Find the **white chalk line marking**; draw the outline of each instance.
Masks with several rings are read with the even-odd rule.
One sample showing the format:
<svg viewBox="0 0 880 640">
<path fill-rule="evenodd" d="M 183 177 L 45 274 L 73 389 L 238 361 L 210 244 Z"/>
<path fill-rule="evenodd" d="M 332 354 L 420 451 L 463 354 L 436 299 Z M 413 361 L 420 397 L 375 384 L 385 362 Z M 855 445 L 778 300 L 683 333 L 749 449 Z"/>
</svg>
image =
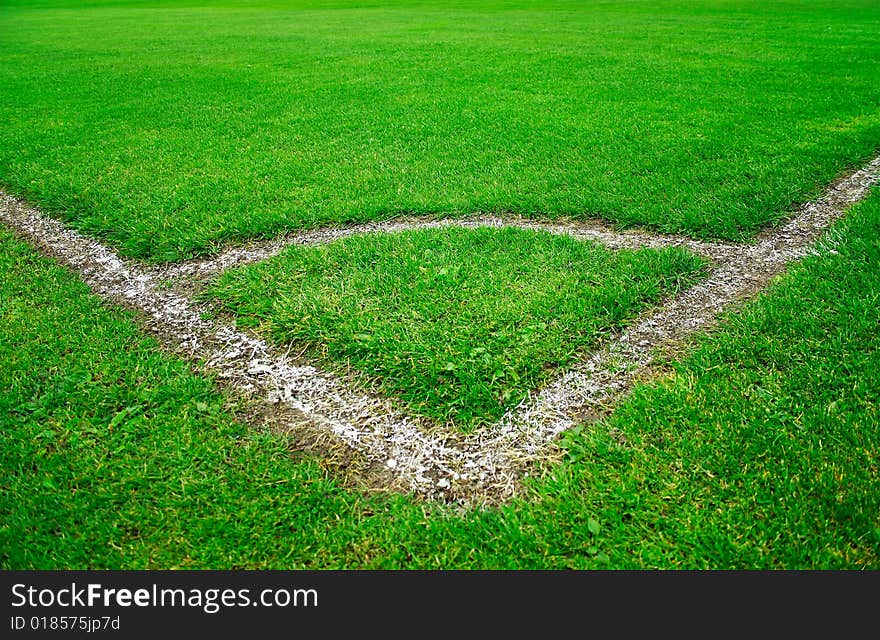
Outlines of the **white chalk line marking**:
<svg viewBox="0 0 880 640">
<path fill-rule="evenodd" d="M 651 363 L 657 348 L 708 326 L 730 303 L 756 293 L 769 277 L 782 272 L 787 264 L 806 255 L 825 229 L 854 203 L 865 197 L 880 173 L 880 157 L 871 163 L 830 187 L 822 198 L 801 208 L 785 225 L 762 233 L 754 244 L 727 245 L 716 255 L 724 258 L 707 280 L 688 289 L 507 413 L 496 425 L 467 435 L 433 427 L 424 420 L 401 412 L 388 400 L 354 391 L 340 379 L 313 366 L 299 366 L 261 340 L 204 315 L 209 308 L 165 287 L 155 268 L 119 258 L 115 253 L 7 195 L 0 200 L 0 219 L 75 270 L 99 296 L 143 311 L 148 326 L 161 336 L 174 336 L 174 348 L 190 359 L 200 361 L 219 376 L 228 376 L 240 391 L 260 396 L 268 403 L 284 402 L 349 446 L 394 472 L 395 486 L 426 497 L 469 504 L 504 500 L 513 496 L 521 473 L 542 456 L 541 452 L 556 436 L 575 425 L 585 410 L 605 407 L 630 386 L 640 370 Z M 605 244 L 630 247 L 634 234 L 584 234 Z M 638 234 L 640 246 L 669 246 L 669 241 Z M 232 249 L 220 269 L 252 258 L 242 253 L 238 262 Z M 393 229 L 386 225 L 366 225 L 348 233 Z M 204 273 L 188 266 L 175 275 Z M 276 252 L 292 243 L 288 239 L 271 250 Z M 328 234 L 327 241 L 340 237 L 336 229 Z M 319 232 L 310 232 L 316 243 Z"/>
<path fill-rule="evenodd" d="M 697 241 L 683 236 L 654 234 L 634 231 L 615 231 L 601 221 L 552 223 L 531 220 L 518 217 L 505 217 L 480 215 L 457 219 L 447 218 L 438 219 L 412 218 L 392 221 L 350 225 L 333 228 L 323 228 L 292 233 L 280 238 L 261 241 L 253 241 L 224 249 L 214 256 L 203 259 L 195 259 L 161 266 L 162 275 L 167 278 L 186 276 L 206 277 L 223 271 L 233 266 L 262 261 L 272 257 L 291 246 L 303 246 L 324 244 L 347 237 L 372 233 L 396 233 L 415 230 L 454 228 L 472 229 L 483 228 L 512 228 L 543 231 L 556 235 L 565 235 L 580 240 L 592 240 L 612 249 L 638 249 L 645 248 L 660 249 L 676 246 L 716 261 L 726 260 L 739 250 L 739 246 L 731 243 Z"/>
</svg>

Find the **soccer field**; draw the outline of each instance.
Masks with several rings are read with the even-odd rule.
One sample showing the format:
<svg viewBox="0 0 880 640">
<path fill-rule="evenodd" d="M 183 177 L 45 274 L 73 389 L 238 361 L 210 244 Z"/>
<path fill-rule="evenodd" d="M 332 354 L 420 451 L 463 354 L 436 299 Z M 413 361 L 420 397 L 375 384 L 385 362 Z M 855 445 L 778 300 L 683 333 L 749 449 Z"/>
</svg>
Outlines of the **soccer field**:
<svg viewBox="0 0 880 640">
<path fill-rule="evenodd" d="M 0 7 L 0 425 L 3 433 L 0 559 L 3 568 L 880 568 L 880 297 L 880 199 L 880 5 L 873 1 L 417 2 L 93 2 L 12 0 Z"/>
</svg>

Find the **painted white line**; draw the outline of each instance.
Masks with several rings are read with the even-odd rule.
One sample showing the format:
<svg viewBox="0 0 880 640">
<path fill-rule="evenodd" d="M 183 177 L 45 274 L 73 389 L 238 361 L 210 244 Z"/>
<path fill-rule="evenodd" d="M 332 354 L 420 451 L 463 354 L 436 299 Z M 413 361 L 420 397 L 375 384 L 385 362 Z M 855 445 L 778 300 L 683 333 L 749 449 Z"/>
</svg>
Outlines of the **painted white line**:
<svg viewBox="0 0 880 640">
<path fill-rule="evenodd" d="M 705 327 L 734 301 L 755 294 L 769 278 L 781 272 L 788 263 L 805 255 L 824 230 L 853 203 L 865 197 L 880 173 L 879 158 L 831 187 L 822 199 L 804 206 L 788 223 L 760 235 L 757 242 L 725 250 L 725 259 L 705 282 L 689 289 L 507 413 L 495 426 L 467 435 L 434 427 L 424 420 L 402 413 L 391 401 L 355 391 L 338 378 L 311 366 L 297 364 L 265 343 L 219 321 L 207 319 L 205 306 L 164 287 L 154 268 L 120 259 L 115 253 L 6 195 L 0 201 L 0 219 L 63 262 L 74 268 L 98 295 L 143 311 L 148 326 L 187 358 L 199 361 L 240 389 L 269 403 L 283 402 L 346 444 L 387 468 L 393 474 L 395 487 L 429 497 L 468 503 L 503 500 L 513 495 L 520 477 L 559 433 L 575 425 L 590 408 L 601 413 L 614 398 L 630 387 L 637 372 L 650 363 L 657 348 Z"/>
<path fill-rule="evenodd" d="M 654 234 L 634 231 L 615 231 L 600 221 L 559 223 L 547 223 L 518 217 L 472 216 L 461 219 L 436 219 L 412 218 L 396 221 L 351 225 L 334 228 L 322 228 L 293 233 L 281 238 L 263 241 L 253 241 L 228 248 L 209 258 L 189 260 L 160 267 L 163 277 L 170 278 L 185 276 L 206 277 L 223 271 L 233 266 L 262 261 L 276 255 L 288 247 L 323 244 L 347 237 L 372 233 L 394 233 L 422 229 L 463 228 L 514 228 L 543 231 L 557 235 L 565 235 L 581 240 L 592 240 L 613 249 L 665 248 L 675 246 L 684 248 L 715 261 L 723 261 L 737 252 L 739 246 L 729 243 L 697 241 L 683 236 Z"/>
<path fill-rule="evenodd" d="M 818 201 L 807 204 L 791 219 L 780 227 L 763 233 L 756 243 L 743 245 L 736 255 L 717 268 L 706 281 L 692 287 L 628 330 L 606 348 L 596 353 L 583 364 L 577 365 L 540 391 L 533 400 L 507 415 L 493 431 L 500 438 L 515 438 L 514 434 L 521 433 L 517 447 L 532 453 L 563 431 L 575 426 L 576 419 L 587 407 L 604 405 L 614 395 L 629 387 L 640 369 L 650 364 L 658 347 L 678 341 L 690 334 L 706 327 L 734 301 L 753 295 L 772 277 L 781 273 L 788 263 L 806 255 L 828 226 L 843 215 L 851 205 L 867 196 L 870 189 L 880 178 L 880 156 L 866 166 L 830 187 Z"/>
</svg>

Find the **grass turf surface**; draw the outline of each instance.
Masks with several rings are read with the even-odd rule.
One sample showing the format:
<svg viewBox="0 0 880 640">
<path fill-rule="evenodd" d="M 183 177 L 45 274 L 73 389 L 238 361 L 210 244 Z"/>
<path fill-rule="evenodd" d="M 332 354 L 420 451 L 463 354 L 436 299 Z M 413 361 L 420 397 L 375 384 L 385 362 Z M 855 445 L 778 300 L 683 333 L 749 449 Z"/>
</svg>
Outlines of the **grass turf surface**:
<svg viewBox="0 0 880 640">
<path fill-rule="evenodd" d="M 280 437 L 253 432 L 233 422 L 223 400 L 207 383 L 140 335 L 127 313 L 103 308 L 71 274 L 0 231 L 0 457 L 3 473 L 0 501 L 0 564 L 5 568 L 358 568 L 692 568 L 789 569 L 880 568 L 880 315 L 880 195 L 876 194 L 836 227 L 834 244 L 807 260 L 738 315 L 728 315 L 720 328 L 663 378 L 637 388 L 610 420 L 572 432 L 564 439 L 568 457 L 529 484 L 527 496 L 501 508 L 455 514 L 435 505 L 343 488 L 314 461 L 289 459 Z"/>
<path fill-rule="evenodd" d="M 353 236 L 321 247 L 293 247 L 274 259 L 225 272 L 210 291 L 241 325 L 257 326 L 335 369 L 359 371 L 360 379 L 382 392 L 402 399 L 410 410 L 442 423 L 453 422 L 465 429 L 497 420 L 534 388 L 647 307 L 695 280 L 706 262 L 681 249 L 612 251 L 601 246 L 543 232 L 517 229 L 447 229 Z"/>
<path fill-rule="evenodd" d="M 440 8 L 421 2 L 275 2 L 260 8 L 249 2 L 7 2 L 0 9 L 0 185 L 135 255 L 167 260 L 209 251 L 226 239 L 275 234 L 294 227 L 390 217 L 399 212 L 447 214 L 508 211 L 535 216 L 601 216 L 619 222 L 716 237 L 737 238 L 781 216 L 793 202 L 808 198 L 846 166 L 855 166 L 874 152 L 880 135 L 880 5 L 873 0 L 799 1 L 718 0 L 622 2 L 444 2 Z"/>
</svg>

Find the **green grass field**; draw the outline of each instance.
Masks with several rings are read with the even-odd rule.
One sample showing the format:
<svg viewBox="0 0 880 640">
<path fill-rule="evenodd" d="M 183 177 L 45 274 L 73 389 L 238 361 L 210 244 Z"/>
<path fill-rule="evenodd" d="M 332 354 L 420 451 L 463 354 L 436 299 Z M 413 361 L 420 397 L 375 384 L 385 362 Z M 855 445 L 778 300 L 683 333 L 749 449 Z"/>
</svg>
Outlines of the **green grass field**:
<svg viewBox="0 0 880 640">
<path fill-rule="evenodd" d="M 453 217 L 476 212 L 513 213 L 539 219 L 592 218 L 702 238 L 747 239 L 880 150 L 880 5 L 875 0 L 511 1 L 247 1 L 1 0 L 0 10 L 0 186 L 128 256 L 167 262 L 216 251 L 225 243 L 319 226 L 416 214 Z M 0 228 L 0 569 L 146 568 L 665 569 L 880 569 L 880 194 L 876 188 L 833 230 L 832 239 L 709 333 L 692 338 L 691 350 L 642 379 L 612 415 L 563 434 L 564 459 L 536 467 L 515 501 L 499 506 L 458 510 L 405 495 L 351 486 L 335 467 L 282 436 L 236 421 L 241 407 L 142 331 L 135 315 L 99 301 L 74 274 Z M 704 262 L 680 250 L 615 252 L 536 231 L 448 229 L 353 237 L 319 247 L 299 248 L 219 277 L 202 295 L 220 299 L 239 323 L 301 346 L 327 367 L 359 369 L 367 382 L 417 412 L 468 430 L 484 425 L 609 333 L 703 273 Z"/>
<path fill-rule="evenodd" d="M 102 306 L 75 277 L 3 232 L 0 247 L 0 407 L 3 490 L 0 500 L 0 560 L 4 568 L 364 568 L 812 568 L 880 568 L 880 334 L 877 330 L 880 295 L 880 197 L 875 196 L 841 225 L 837 251 L 810 258 L 739 315 L 733 315 L 667 378 L 639 387 L 611 419 L 566 436 L 568 456 L 517 501 L 496 509 L 459 514 L 402 497 L 345 489 L 314 460 L 289 457 L 283 439 L 234 423 L 222 395 L 140 334 L 128 315 Z"/>
<path fill-rule="evenodd" d="M 30 2 L 6 0 L 0 7 L 0 123 L 0 184 L 134 255 L 166 260 L 211 250 L 225 240 L 335 222 L 388 218 L 402 212 L 450 215 L 479 211 L 512 212 L 538 217 L 593 217 L 712 237 L 739 238 L 778 218 L 796 201 L 808 199 L 847 166 L 856 166 L 875 151 L 880 134 L 880 5 L 874 0 L 719 0 L 632 2 L 529 1 L 379 2 L 209 2 Z"/>
</svg>

